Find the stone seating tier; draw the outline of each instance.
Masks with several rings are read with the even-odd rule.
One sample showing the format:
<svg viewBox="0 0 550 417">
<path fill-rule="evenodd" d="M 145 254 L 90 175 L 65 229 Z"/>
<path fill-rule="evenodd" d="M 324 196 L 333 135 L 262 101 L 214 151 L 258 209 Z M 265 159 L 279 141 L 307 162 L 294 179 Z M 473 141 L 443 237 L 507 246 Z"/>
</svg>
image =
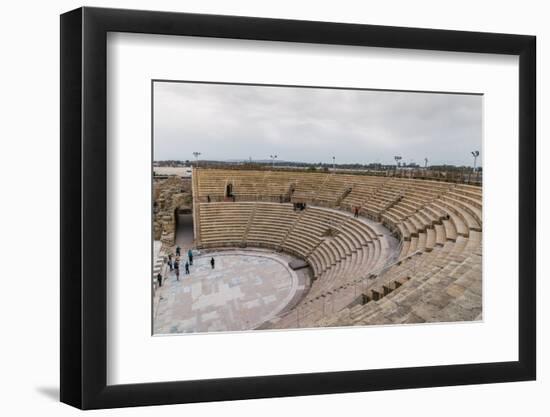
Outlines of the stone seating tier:
<svg viewBox="0 0 550 417">
<path fill-rule="evenodd" d="M 315 278 L 307 295 L 283 316 L 265 324 L 264 328 L 311 327 L 326 325 L 397 323 L 462 319 L 480 318 L 481 314 L 481 285 L 482 193 L 479 187 L 427 181 L 322 173 L 248 171 L 241 175 L 237 170 L 199 170 L 198 194 L 200 201 L 201 244 L 207 247 L 226 244 L 255 245 L 286 251 L 302 258 L 310 264 Z M 359 206 L 362 214 L 379 220 L 401 240 L 396 263 L 387 268 L 381 241 L 376 232 L 364 222 L 340 211 L 315 207 L 316 204 L 351 212 Z M 237 199 L 237 203 L 204 203 L 203 196 L 220 197 L 216 193 L 223 195 L 228 180 L 232 182 L 235 195 L 254 200 L 248 202 Z M 307 210 L 294 211 L 291 204 L 275 204 L 260 201 L 267 189 L 269 201 L 274 201 L 277 193 L 285 192 L 285 198 L 308 203 Z"/>
<path fill-rule="evenodd" d="M 331 284 L 340 285 L 348 280 L 357 278 L 360 274 L 364 274 L 376 265 L 382 254 L 379 237 L 366 223 L 340 211 L 309 207 L 302 211 L 294 211 L 291 204 L 244 202 L 214 202 L 200 204 L 200 224 L 201 234 L 199 247 L 208 248 L 222 246 L 257 246 L 286 251 L 302 258 L 310 264 L 315 278 L 314 287 L 328 291 L 332 289 Z"/>
</svg>

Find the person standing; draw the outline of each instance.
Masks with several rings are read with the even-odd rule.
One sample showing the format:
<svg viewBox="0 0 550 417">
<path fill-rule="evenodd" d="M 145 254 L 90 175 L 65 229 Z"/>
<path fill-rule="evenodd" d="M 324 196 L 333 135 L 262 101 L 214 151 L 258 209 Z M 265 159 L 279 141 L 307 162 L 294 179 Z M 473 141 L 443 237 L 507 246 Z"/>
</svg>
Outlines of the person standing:
<svg viewBox="0 0 550 417">
<path fill-rule="evenodd" d="M 158 286 L 161 287 L 162 285 L 162 276 L 160 272 L 157 274 L 157 278 Z"/>
<path fill-rule="evenodd" d="M 185 265 L 185 274 L 188 275 L 190 274 L 189 266 L 189 262 L 186 262 Z"/>
<path fill-rule="evenodd" d="M 181 254 L 181 249 L 179 245 L 176 248 L 176 255 L 178 258 Z"/>
<path fill-rule="evenodd" d="M 212 257 L 210 261 L 211 265 L 211 268 L 214 269 L 215 267 L 215 261 L 213 257 Z"/>
<path fill-rule="evenodd" d="M 189 264 L 192 265 L 193 265 L 193 253 L 191 249 L 189 249 L 188 252 Z"/>
<path fill-rule="evenodd" d="M 179 280 L 179 269 L 176 269 L 175 272 L 176 278 L 178 282 Z"/>
<path fill-rule="evenodd" d="M 173 265 L 172 254 L 169 254 L 168 257 L 168 263 L 170 271 L 174 270 L 173 269 Z"/>
</svg>

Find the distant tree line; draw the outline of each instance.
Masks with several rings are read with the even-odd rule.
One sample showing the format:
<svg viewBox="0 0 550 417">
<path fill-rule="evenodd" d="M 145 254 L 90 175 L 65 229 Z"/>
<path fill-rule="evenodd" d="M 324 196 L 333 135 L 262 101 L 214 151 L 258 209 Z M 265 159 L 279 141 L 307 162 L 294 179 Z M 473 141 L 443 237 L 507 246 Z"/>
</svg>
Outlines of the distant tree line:
<svg viewBox="0 0 550 417">
<path fill-rule="evenodd" d="M 247 169 L 263 169 L 273 167 L 295 167 L 304 168 L 309 171 L 321 171 L 325 172 L 334 167 L 332 163 L 321 162 L 315 163 L 284 161 L 256 161 L 252 160 L 232 161 L 200 160 L 202 161 L 178 160 L 162 160 L 153 162 L 155 167 L 171 167 L 198 166 L 204 167 L 237 166 Z M 393 164 L 369 163 L 368 164 L 352 163 L 338 163 L 334 165 L 337 169 L 350 170 L 363 170 L 380 171 L 395 170 L 397 165 Z M 414 162 L 408 163 L 400 162 L 397 167 L 398 168 L 426 169 L 432 171 L 463 172 L 472 170 L 471 166 L 460 166 L 444 164 L 442 165 L 431 165 L 426 168 Z M 482 172 L 482 167 L 477 167 L 476 171 Z"/>
<path fill-rule="evenodd" d="M 157 167 L 182 167 L 191 165 L 189 160 L 184 160 L 186 161 L 180 160 L 158 160 L 160 161 L 155 161 L 154 160 L 153 165 Z"/>
</svg>

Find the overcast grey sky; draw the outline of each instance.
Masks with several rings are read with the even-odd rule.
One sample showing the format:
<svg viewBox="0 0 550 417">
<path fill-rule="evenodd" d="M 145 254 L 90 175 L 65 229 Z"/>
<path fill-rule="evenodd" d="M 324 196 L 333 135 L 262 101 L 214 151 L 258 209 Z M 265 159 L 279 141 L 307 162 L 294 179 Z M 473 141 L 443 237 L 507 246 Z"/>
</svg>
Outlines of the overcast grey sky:
<svg viewBox="0 0 550 417">
<path fill-rule="evenodd" d="M 472 150 L 481 150 L 482 134 L 482 96 L 473 95 L 440 94 L 334 89 L 253 86 L 166 82 L 154 82 L 154 160 L 174 159 L 193 160 L 192 151 L 202 152 L 201 159 L 216 160 L 241 159 L 269 159 L 269 154 L 277 154 L 279 160 L 332 163 L 332 156 L 336 157 L 336 163 L 363 163 L 376 162 L 391 164 L 395 155 L 401 155 L 406 163 L 412 161 L 423 165 L 426 156 L 431 164 L 473 165 Z"/>
</svg>

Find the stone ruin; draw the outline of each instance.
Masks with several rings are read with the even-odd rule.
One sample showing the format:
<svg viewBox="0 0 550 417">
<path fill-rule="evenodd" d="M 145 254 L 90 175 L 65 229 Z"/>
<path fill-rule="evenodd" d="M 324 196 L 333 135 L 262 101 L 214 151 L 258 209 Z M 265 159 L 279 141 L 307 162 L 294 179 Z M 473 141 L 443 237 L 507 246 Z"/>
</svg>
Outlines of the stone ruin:
<svg viewBox="0 0 550 417">
<path fill-rule="evenodd" d="M 155 180 L 153 187 L 154 206 L 153 209 L 153 228 L 154 240 L 161 240 L 163 247 L 169 247 L 175 245 L 176 225 L 176 218 L 178 210 L 183 209 L 192 209 L 192 201 L 191 184 L 189 180 L 175 176 L 171 176 L 166 179 L 160 180 Z"/>
</svg>

